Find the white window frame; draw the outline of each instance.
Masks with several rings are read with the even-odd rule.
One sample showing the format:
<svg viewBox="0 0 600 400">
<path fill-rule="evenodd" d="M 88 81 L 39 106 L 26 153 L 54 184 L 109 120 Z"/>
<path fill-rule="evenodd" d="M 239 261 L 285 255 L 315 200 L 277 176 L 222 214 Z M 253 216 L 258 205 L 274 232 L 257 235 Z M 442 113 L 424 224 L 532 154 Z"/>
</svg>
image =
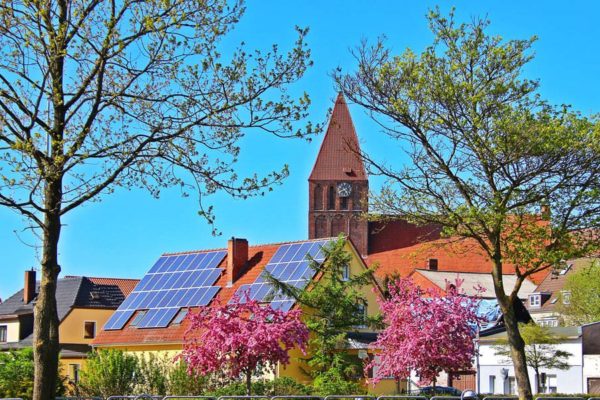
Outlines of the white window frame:
<svg viewBox="0 0 600 400">
<path fill-rule="evenodd" d="M 6 325 L 0 325 L 0 332 L 5 332 L 2 334 L 0 334 L 0 343 L 7 343 L 8 341 L 8 326 Z M 3 338 L 1 337 L 4 336 Z"/>
<path fill-rule="evenodd" d="M 530 294 L 529 297 L 529 303 L 530 307 L 534 308 L 538 308 L 541 307 L 541 294 Z"/>
<path fill-rule="evenodd" d="M 349 264 L 345 264 L 342 268 L 341 275 L 341 280 L 344 281 L 349 281 L 350 279 L 350 266 Z"/>
<path fill-rule="evenodd" d="M 494 375 L 490 375 L 489 378 L 489 393 L 491 394 L 495 394 L 496 391 L 495 386 L 496 380 L 496 376 Z"/>
<path fill-rule="evenodd" d="M 545 393 L 557 393 L 558 382 L 557 381 L 557 375 L 555 374 L 547 374 L 546 377 L 545 388 Z M 552 382 L 555 385 L 551 385 Z"/>
<path fill-rule="evenodd" d="M 569 305 L 570 303 L 571 295 L 571 291 L 567 290 L 563 290 L 565 291 L 561 291 L 561 293 L 562 303 L 565 305 Z"/>
</svg>

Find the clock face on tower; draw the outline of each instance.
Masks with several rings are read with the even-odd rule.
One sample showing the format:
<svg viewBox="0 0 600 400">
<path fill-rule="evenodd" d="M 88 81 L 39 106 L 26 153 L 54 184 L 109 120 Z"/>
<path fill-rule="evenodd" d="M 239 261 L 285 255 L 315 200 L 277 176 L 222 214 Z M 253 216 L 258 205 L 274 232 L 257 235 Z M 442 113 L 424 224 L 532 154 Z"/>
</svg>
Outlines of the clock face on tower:
<svg viewBox="0 0 600 400">
<path fill-rule="evenodd" d="M 346 182 L 342 182 L 337 185 L 337 189 L 339 197 L 348 197 L 351 195 L 352 191 L 352 186 L 350 183 Z"/>
</svg>

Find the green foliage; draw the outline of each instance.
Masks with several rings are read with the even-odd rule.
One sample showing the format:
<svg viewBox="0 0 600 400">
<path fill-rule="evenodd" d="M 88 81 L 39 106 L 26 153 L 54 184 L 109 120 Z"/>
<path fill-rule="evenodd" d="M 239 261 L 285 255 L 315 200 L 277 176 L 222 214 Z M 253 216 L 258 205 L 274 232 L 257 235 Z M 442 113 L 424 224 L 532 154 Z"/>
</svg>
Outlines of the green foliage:
<svg viewBox="0 0 600 400">
<path fill-rule="evenodd" d="M 138 358 L 119 350 L 108 349 L 94 351 L 89 354 L 86 366 L 81 372 L 80 385 L 81 392 L 88 396 L 100 396 L 106 398 L 113 395 L 133 395 L 139 378 L 139 363 Z"/>
<path fill-rule="evenodd" d="M 311 395 L 313 391 L 311 387 L 297 382 L 291 378 L 287 377 L 283 377 L 270 380 L 259 380 L 252 382 L 252 386 L 251 393 L 254 395 L 265 396 L 288 395 Z M 217 398 L 221 396 L 238 395 L 242 396 L 246 394 L 246 388 L 245 383 L 241 381 L 237 381 L 221 387 L 205 394 Z"/>
<path fill-rule="evenodd" d="M 570 292 L 569 304 L 564 304 L 561 298 L 557 308 L 565 317 L 565 322 L 568 324 L 581 325 L 593 322 L 600 321 L 600 260 L 596 258 L 592 259 L 575 260 L 574 263 L 583 262 L 589 263 L 589 266 L 583 268 L 577 271 L 573 271 L 567 275 L 566 282 L 563 289 Z"/>
<path fill-rule="evenodd" d="M 357 382 L 346 379 L 343 372 L 336 368 L 331 368 L 315 377 L 313 384 L 315 394 L 321 396 L 345 394 L 366 394 L 366 389 Z"/>
<path fill-rule="evenodd" d="M 137 380 L 137 384 L 135 390 L 138 393 L 143 393 L 155 395 L 165 396 L 169 388 L 169 377 L 171 370 L 176 368 L 173 363 L 173 359 L 167 355 L 157 355 L 149 351 L 148 353 L 139 355 L 136 374 Z"/>
<path fill-rule="evenodd" d="M 5 397 L 32 399 L 34 369 L 33 362 L 33 350 L 28 348 L 22 350 L 6 352 L 0 352 L 0 398 Z"/>
<path fill-rule="evenodd" d="M 335 78 L 339 87 L 350 101 L 364 107 L 382 125 L 391 145 L 396 144 L 399 151 L 407 154 L 408 162 L 392 165 L 362 153 L 369 170 L 388 178 L 380 194 L 369 198 L 374 219 L 383 215 L 423 225 L 434 224 L 442 228 L 443 235 L 452 237 L 447 250 L 457 252 L 480 252 L 492 261 L 495 292 L 514 346 L 513 359 L 520 397 L 532 399 L 513 305 L 523 281 L 536 272 L 556 266 L 562 260 L 593 254 L 600 246 L 599 236 L 587 234 L 600 226 L 600 115 L 585 116 L 565 105 L 555 106 L 542 99 L 538 92 L 539 81 L 524 77 L 524 70 L 533 57 L 532 48 L 536 38 L 521 40 L 504 40 L 499 36 L 488 33 L 489 20 L 476 18 L 467 23 L 456 22 L 453 10 L 446 17 L 437 9 L 428 13 L 429 24 L 434 37 L 433 43 L 418 54 L 410 50 L 394 55 L 382 39 L 373 44 L 365 42 L 353 53 L 359 64 L 355 73 L 336 72 Z M 500 276 L 516 267 L 519 271 L 514 287 L 505 287 Z M 543 206 L 548 206 L 551 212 L 539 212 Z M 466 245 L 452 247 L 458 241 Z"/>
<path fill-rule="evenodd" d="M 33 392 L 34 364 L 33 361 L 33 351 L 30 347 L 18 350 L 13 350 L 6 352 L 0 352 L 0 398 L 16 398 L 31 399 Z M 62 377 L 57 380 L 56 389 L 57 396 L 64 393 L 64 380 Z"/>
<path fill-rule="evenodd" d="M 188 373 L 187 365 L 183 362 L 179 361 L 169 370 L 167 384 L 168 384 L 167 393 L 169 395 L 196 396 L 201 395 L 205 392 L 208 385 L 208 379 L 207 377 L 192 373 Z"/>
<path fill-rule="evenodd" d="M 362 311 L 366 305 L 366 299 L 362 293 L 362 289 L 372 284 L 373 280 L 373 271 L 368 269 L 361 273 L 344 278 L 344 268 L 349 265 L 353 256 L 344 250 L 346 239 L 341 236 L 336 241 L 322 249 L 327 260 L 321 265 L 313 260 L 309 266 L 315 270 L 318 280 L 310 284 L 303 290 L 299 290 L 290 285 L 271 279 L 276 286 L 296 299 L 299 304 L 304 307 L 303 319 L 311 333 L 308 349 L 310 356 L 306 361 L 314 378 L 334 368 L 344 379 L 351 380 L 361 375 L 362 365 L 359 359 L 345 351 L 347 332 L 355 331 L 362 326 L 377 325 L 379 320 L 365 315 Z"/>
</svg>

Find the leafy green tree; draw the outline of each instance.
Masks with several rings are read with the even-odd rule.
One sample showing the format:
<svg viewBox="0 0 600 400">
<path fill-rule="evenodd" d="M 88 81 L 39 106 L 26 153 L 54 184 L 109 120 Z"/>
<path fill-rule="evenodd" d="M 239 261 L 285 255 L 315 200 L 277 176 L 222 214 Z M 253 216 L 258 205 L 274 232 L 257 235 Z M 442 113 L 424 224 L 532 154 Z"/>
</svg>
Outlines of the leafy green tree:
<svg viewBox="0 0 600 400">
<path fill-rule="evenodd" d="M 542 368 L 564 370 L 569 369 L 568 358 L 573 355 L 566 351 L 557 349 L 556 345 L 560 344 L 565 339 L 552 333 L 547 327 L 543 327 L 532 322 L 528 324 L 520 324 L 520 329 L 521 335 L 525 343 L 525 350 L 527 363 L 535 372 L 537 387 L 537 393 L 542 393 L 543 391 L 540 372 Z M 511 354 L 510 347 L 507 340 L 501 340 L 496 347 L 496 355 L 503 356 L 510 359 Z"/>
<path fill-rule="evenodd" d="M 452 242 L 467 241 L 472 251 L 480 251 L 491 260 L 494 291 L 505 321 L 520 398 L 531 400 L 532 394 L 526 365 L 525 344 L 519 332 L 515 306 L 518 292 L 524 280 L 536 273 L 560 265 L 560 260 L 578 257 L 598 248 L 598 236 L 584 233 L 600 226 L 600 125 L 597 117 L 585 117 L 566 106 L 555 107 L 547 103 L 536 93 L 539 82 L 521 77 L 523 69 L 532 58 L 530 50 L 535 40 L 505 40 L 485 33 L 490 21 L 477 19 L 465 24 L 455 22 L 453 13 L 444 18 L 437 9 L 429 14 L 429 23 L 434 36 L 433 44 L 418 54 L 410 50 L 394 56 L 382 40 L 372 45 L 365 42 L 354 53 L 358 63 L 357 73 L 346 74 L 341 71 L 335 73 L 336 82 L 347 98 L 366 109 L 383 127 L 388 139 L 397 143 L 409 162 L 395 166 L 378 160 L 366 153 L 360 154 L 371 172 L 388 178 L 380 194 L 371 198 L 372 214 L 404 219 L 420 225 L 433 224 L 442 228 L 442 235 L 453 238 Z M 517 278 L 514 287 L 505 287 L 501 274 L 514 271 Z"/>
<path fill-rule="evenodd" d="M 332 368 L 318 374 L 313 381 L 313 385 L 315 394 L 322 396 L 346 394 L 366 394 L 367 390 L 357 382 L 344 377 L 338 368 Z"/>
<path fill-rule="evenodd" d="M 373 284 L 374 280 L 372 268 L 355 275 L 345 273 L 353 257 L 345 249 L 347 241 L 342 235 L 337 240 L 323 247 L 325 261 L 321 264 L 312 260 L 309 267 L 313 269 L 317 279 L 301 290 L 271 278 L 272 283 L 283 292 L 293 297 L 303 309 L 303 320 L 311 332 L 307 351 L 310 356 L 306 361 L 309 368 L 308 373 L 314 378 L 320 377 L 323 384 L 328 378 L 347 380 L 355 380 L 357 376 L 362 376 L 362 364 L 360 360 L 346 351 L 348 333 L 363 327 L 378 324 L 379 318 L 366 316 L 366 298 L 361 290 Z"/>
<path fill-rule="evenodd" d="M 166 395 L 169 387 L 170 370 L 176 369 L 177 365 L 173 363 L 172 357 L 166 355 L 162 355 L 149 352 L 138 355 L 137 381 L 136 392 L 141 393 L 164 396 Z"/>
<path fill-rule="evenodd" d="M 137 357 L 119 350 L 109 349 L 93 351 L 88 356 L 86 366 L 81 372 L 79 386 L 79 390 L 87 396 L 100 396 L 106 398 L 113 395 L 133 395 L 140 378 L 139 361 Z"/>
<path fill-rule="evenodd" d="M 0 352 L 0 398 L 20 398 L 28 400 L 32 398 L 33 391 L 34 369 L 34 362 L 33 351 L 30 347 L 18 350 L 13 350 L 6 352 Z M 56 383 L 56 392 L 61 395 L 64 391 L 64 379 L 60 376 Z"/>
<path fill-rule="evenodd" d="M 44 1 L 0 0 L 0 205 L 21 214 L 41 240 L 41 283 L 34 314 L 35 400 L 51 400 L 57 373 L 59 348 L 57 308 L 55 294 L 60 265 L 58 254 L 63 217 L 85 203 L 99 200 L 119 187 L 147 189 L 154 197 L 167 187 L 196 190 L 200 199 L 200 212 L 211 224 L 214 220 L 213 207 L 204 203 L 205 196 L 220 191 L 242 198 L 262 194 L 287 176 L 287 166 L 260 177 L 250 170 L 245 177 L 236 173 L 235 164 L 240 154 L 239 140 L 245 135 L 254 132 L 285 137 L 302 137 L 316 130 L 310 124 L 304 129 L 295 129 L 294 123 L 305 117 L 310 100 L 306 94 L 294 99 L 288 93 L 288 86 L 302 76 L 310 63 L 305 41 L 306 30 L 298 28 L 298 40 L 287 54 L 276 45 L 268 52 L 247 51 L 242 44 L 234 51 L 223 54 L 219 43 L 242 17 L 245 9 L 243 0 L 192 0 Z"/>
<path fill-rule="evenodd" d="M 575 262 L 589 262 L 589 266 L 573 272 L 567 275 L 566 282 L 563 289 L 569 293 L 569 302 L 560 301 L 557 307 L 560 313 L 564 315 L 565 322 L 569 324 L 581 325 L 593 322 L 600 321 L 600 259 L 596 258 L 591 259 L 575 260 Z"/>
</svg>

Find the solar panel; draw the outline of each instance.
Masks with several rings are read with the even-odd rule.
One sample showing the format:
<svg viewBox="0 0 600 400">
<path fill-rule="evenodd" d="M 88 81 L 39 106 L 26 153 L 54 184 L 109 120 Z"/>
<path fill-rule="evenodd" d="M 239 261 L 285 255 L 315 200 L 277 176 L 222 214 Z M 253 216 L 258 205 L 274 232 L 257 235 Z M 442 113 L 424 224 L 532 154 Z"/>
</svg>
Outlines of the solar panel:
<svg viewBox="0 0 600 400">
<path fill-rule="evenodd" d="M 272 308 L 287 311 L 295 304 L 293 299 L 280 293 L 276 293 L 269 279 L 269 274 L 278 281 L 291 285 L 301 290 L 307 286 L 309 282 L 314 276 L 316 271 L 310 265 L 310 258 L 319 263 L 326 259 L 322 248 L 335 239 L 324 239 L 322 240 L 302 242 L 283 245 L 279 247 L 254 283 L 242 285 L 236 292 L 237 298 L 243 302 L 247 298 L 261 302 L 269 302 Z"/>
<path fill-rule="evenodd" d="M 182 307 L 205 306 L 212 300 L 220 288 L 212 285 L 217 281 L 223 270 L 217 267 L 222 262 L 226 255 L 226 251 L 207 252 L 161 256 L 139 283 L 134 290 L 125 300 L 104 326 L 105 330 L 121 330 L 136 310 L 148 310 L 136 326 L 140 328 L 166 327 Z"/>
</svg>

